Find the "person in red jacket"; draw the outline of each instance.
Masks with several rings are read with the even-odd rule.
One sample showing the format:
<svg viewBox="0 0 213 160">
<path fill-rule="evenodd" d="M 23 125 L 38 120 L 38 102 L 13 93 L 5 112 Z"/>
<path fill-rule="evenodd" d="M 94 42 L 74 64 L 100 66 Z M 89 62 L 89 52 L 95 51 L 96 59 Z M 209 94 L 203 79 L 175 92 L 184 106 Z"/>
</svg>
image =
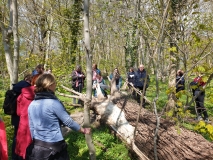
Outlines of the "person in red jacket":
<svg viewBox="0 0 213 160">
<path fill-rule="evenodd" d="M 7 143 L 6 132 L 4 123 L 1 119 L 0 117 L 0 160 L 8 160 L 8 154 Z"/>
<path fill-rule="evenodd" d="M 25 159 L 26 151 L 26 149 L 28 146 L 32 141 L 32 140 L 29 127 L 28 116 L 28 107 L 30 103 L 34 100 L 35 93 L 34 92 L 34 86 L 28 86 L 30 87 L 26 87 L 21 90 L 21 94 L 19 96 L 17 100 L 17 115 L 20 116 L 20 120 L 18 129 L 17 133 L 16 142 L 15 153 L 24 159 Z"/>
<path fill-rule="evenodd" d="M 208 114 L 206 109 L 204 105 L 205 93 L 204 85 L 205 87 L 206 83 L 207 82 L 204 82 L 202 78 L 202 74 L 198 74 L 200 75 L 195 78 L 194 79 L 191 85 L 197 86 L 193 88 L 193 95 L 196 96 L 195 103 L 196 101 L 197 117 L 195 120 L 201 121 L 200 120 L 204 119 L 205 122 L 209 122 Z M 203 113 L 203 118 L 202 116 Z"/>
</svg>

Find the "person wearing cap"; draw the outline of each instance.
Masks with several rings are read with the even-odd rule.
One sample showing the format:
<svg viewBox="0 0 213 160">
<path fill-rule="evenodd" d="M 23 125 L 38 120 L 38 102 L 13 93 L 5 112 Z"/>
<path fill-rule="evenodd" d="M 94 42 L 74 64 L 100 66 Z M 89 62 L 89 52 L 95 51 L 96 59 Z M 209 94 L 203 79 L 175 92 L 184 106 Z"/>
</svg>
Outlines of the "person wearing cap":
<svg viewBox="0 0 213 160">
<path fill-rule="evenodd" d="M 82 69 L 80 65 L 78 65 L 77 67 L 76 65 L 76 70 L 73 71 L 71 75 L 72 81 L 72 86 L 73 90 L 78 91 L 76 92 L 82 93 L 82 90 L 84 86 L 85 75 L 82 71 Z M 78 104 L 80 104 L 83 102 L 80 100 L 78 100 Z M 73 102 L 75 104 L 76 104 L 76 100 L 74 97 Z"/>
</svg>

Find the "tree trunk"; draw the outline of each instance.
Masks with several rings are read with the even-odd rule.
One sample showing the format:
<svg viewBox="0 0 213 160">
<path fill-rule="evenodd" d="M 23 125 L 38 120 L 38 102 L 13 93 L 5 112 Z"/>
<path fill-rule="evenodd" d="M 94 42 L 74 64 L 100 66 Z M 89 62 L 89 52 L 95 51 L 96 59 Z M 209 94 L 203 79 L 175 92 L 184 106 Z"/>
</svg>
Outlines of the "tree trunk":
<svg viewBox="0 0 213 160">
<path fill-rule="evenodd" d="M 90 46 L 90 41 L 89 24 L 89 0 L 84 0 L 84 32 L 85 48 L 87 61 L 87 65 L 86 71 L 87 69 L 87 74 L 86 99 L 84 102 L 84 127 L 90 127 L 90 115 L 89 108 L 91 107 L 92 91 L 92 56 Z M 95 149 L 94 145 L 92 141 L 92 136 L 91 134 L 89 135 L 85 135 L 86 140 L 89 150 L 90 159 L 92 160 L 96 160 Z"/>
<path fill-rule="evenodd" d="M 93 108 L 99 116 L 102 122 L 106 123 L 114 129 L 119 136 L 129 144 L 132 145 L 132 149 L 138 154 L 139 159 L 147 159 L 154 160 L 154 134 L 156 127 L 156 116 L 152 113 L 144 109 L 141 110 L 139 122 L 137 129 L 137 133 L 133 141 L 133 136 L 134 128 L 140 106 L 130 101 L 129 102 L 125 96 L 122 100 L 117 101 L 117 104 L 113 104 L 110 100 L 107 100 L 98 104 L 95 100 L 93 104 L 92 103 Z M 172 122 L 161 118 L 160 122 L 160 126 L 158 130 L 157 145 L 157 153 L 158 159 L 163 160 L 180 160 L 178 159 L 187 160 L 196 160 L 200 159 L 211 160 L 213 156 L 213 144 L 204 139 L 201 135 L 183 128 L 179 128 Z"/>
<path fill-rule="evenodd" d="M 17 4 L 17 0 L 10 0 L 8 1 L 8 5 L 10 8 L 10 24 L 7 29 L 4 24 L 3 19 L 6 19 L 6 17 L 2 17 L 5 15 L 0 14 L 0 16 L 1 22 L 0 20 L 2 35 L 3 43 L 5 54 L 6 61 L 7 65 L 8 72 L 10 77 L 10 88 L 12 88 L 12 84 L 13 84 L 17 83 L 18 79 L 18 69 L 19 51 L 19 47 L 18 28 L 18 17 Z M 13 34 L 14 40 L 14 56 L 12 55 L 11 48 L 11 38 Z"/>
</svg>

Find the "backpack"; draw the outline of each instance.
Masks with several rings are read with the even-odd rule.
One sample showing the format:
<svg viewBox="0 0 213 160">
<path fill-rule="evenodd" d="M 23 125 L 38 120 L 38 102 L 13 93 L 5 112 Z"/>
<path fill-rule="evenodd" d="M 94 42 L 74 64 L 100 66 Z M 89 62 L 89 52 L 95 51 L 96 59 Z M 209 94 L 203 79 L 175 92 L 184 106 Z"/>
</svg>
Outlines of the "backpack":
<svg viewBox="0 0 213 160">
<path fill-rule="evenodd" d="M 17 102 L 17 97 L 20 95 L 13 90 L 7 90 L 5 94 L 5 97 L 3 105 L 3 109 L 5 114 L 10 115 L 16 114 Z"/>
</svg>

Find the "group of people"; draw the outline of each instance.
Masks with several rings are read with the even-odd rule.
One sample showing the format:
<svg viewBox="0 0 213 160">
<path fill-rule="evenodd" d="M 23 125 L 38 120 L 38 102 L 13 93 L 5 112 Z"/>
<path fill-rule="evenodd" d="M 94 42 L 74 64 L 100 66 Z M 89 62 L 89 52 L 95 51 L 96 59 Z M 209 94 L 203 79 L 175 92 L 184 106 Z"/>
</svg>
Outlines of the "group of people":
<svg viewBox="0 0 213 160">
<path fill-rule="evenodd" d="M 107 94 L 106 89 L 108 89 L 108 85 L 107 85 L 105 80 L 104 79 L 100 70 L 99 68 L 98 70 L 97 64 L 93 64 L 92 67 L 92 82 L 93 96 L 97 97 L 97 92 L 98 86 L 100 90 L 104 97 L 107 97 Z M 73 90 L 78 91 L 76 92 L 82 93 L 82 90 L 84 86 L 84 81 L 86 77 L 80 65 L 77 65 L 75 70 L 71 73 L 72 85 Z M 115 79 L 117 89 L 120 90 L 122 82 L 122 79 L 120 74 L 118 68 L 115 68 L 113 72 L 109 75 L 110 80 Z M 76 100 L 74 97 L 73 103 L 76 104 Z M 80 104 L 82 103 L 81 100 L 78 100 L 78 104 Z M 114 74 L 113 73 L 116 73 L 114 78 Z"/>
<path fill-rule="evenodd" d="M 133 67 L 130 67 L 129 72 L 127 74 L 127 79 L 129 88 L 133 87 L 132 86 L 136 88 L 140 93 L 139 93 L 135 91 L 133 91 L 133 95 L 136 99 L 139 104 L 141 104 L 141 102 L 142 102 L 142 106 L 145 108 L 145 98 L 143 98 L 143 101 L 142 101 L 141 100 L 141 94 L 142 92 L 145 97 L 146 93 L 146 89 L 148 88 L 150 80 L 149 76 L 146 71 L 143 64 L 139 65 L 139 67 L 137 71 L 136 70 L 135 72 Z"/>
<path fill-rule="evenodd" d="M 67 150 L 67 146 L 62 135 L 60 128 L 62 124 L 76 131 L 86 134 L 90 134 L 91 132 L 90 128 L 83 128 L 71 118 L 61 101 L 55 96 L 56 82 L 55 78 L 52 73 L 44 74 L 44 65 L 40 64 L 36 68 L 36 73 L 32 74 L 27 74 L 23 79 L 13 86 L 13 90 L 19 95 L 17 99 L 17 113 L 11 116 L 11 122 L 14 127 L 14 137 L 12 145 L 12 160 L 35 159 L 59 159 L 68 160 L 69 156 Z M 133 88 L 133 86 L 145 95 L 150 81 L 149 76 L 144 68 L 144 65 L 141 64 L 136 72 L 132 66 L 127 74 L 128 86 Z M 198 87 L 192 87 L 193 94 L 196 98 L 197 114 L 198 112 L 197 120 L 201 120 L 203 118 L 206 122 L 209 121 L 207 112 L 204 106 L 205 91 L 203 88 L 205 84 L 202 79 L 202 75 L 200 74 L 192 81 L 191 86 L 195 85 Z M 105 80 L 102 77 L 100 69 L 97 68 L 97 64 L 93 64 L 92 69 L 92 80 L 94 92 L 93 91 L 94 96 L 97 96 L 96 88 L 99 86 L 103 95 L 107 97 Z M 84 85 L 85 75 L 82 71 L 81 66 L 77 66 L 75 70 L 71 73 L 72 79 L 72 88 L 78 92 L 82 92 Z M 178 69 L 176 79 L 176 92 L 179 92 L 185 89 L 184 71 Z M 113 72 L 109 77 L 111 79 L 115 79 L 116 86 L 119 91 L 122 83 L 122 78 L 117 68 L 115 68 Z M 145 107 L 145 100 L 141 101 L 141 94 L 137 92 L 135 94 L 138 104 L 142 102 L 142 106 Z"/>
<path fill-rule="evenodd" d="M 206 109 L 204 105 L 205 94 L 205 90 L 204 88 L 206 84 L 203 80 L 202 77 L 203 75 L 200 73 L 198 73 L 198 76 L 194 78 L 194 79 L 190 84 L 192 91 L 194 98 L 195 96 L 196 109 L 197 117 L 194 119 L 199 121 L 202 120 L 206 121 L 204 122 L 209 122 L 208 114 Z M 176 76 L 176 93 L 181 92 L 179 91 L 185 90 L 185 85 L 184 72 L 182 70 L 178 70 Z"/>
<path fill-rule="evenodd" d="M 67 150 L 67 146 L 62 135 L 61 128 L 62 124 L 76 131 L 86 134 L 90 134 L 91 131 L 90 128 L 83 128 L 76 122 L 69 115 L 61 101 L 55 96 L 56 82 L 55 77 L 50 72 L 46 73 L 44 71 L 44 66 L 40 63 L 36 68 L 36 72 L 33 72 L 33 74 L 27 74 L 23 79 L 13 86 L 13 90 L 19 95 L 17 99 L 17 109 L 15 114 L 11 116 L 11 122 L 14 127 L 14 136 L 12 146 L 12 160 L 22 160 L 26 159 L 30 160 L 39 159 L 45 160 L 54 159 L 58 159 L 69 160 L 69 156 Z"/>
</svg>

